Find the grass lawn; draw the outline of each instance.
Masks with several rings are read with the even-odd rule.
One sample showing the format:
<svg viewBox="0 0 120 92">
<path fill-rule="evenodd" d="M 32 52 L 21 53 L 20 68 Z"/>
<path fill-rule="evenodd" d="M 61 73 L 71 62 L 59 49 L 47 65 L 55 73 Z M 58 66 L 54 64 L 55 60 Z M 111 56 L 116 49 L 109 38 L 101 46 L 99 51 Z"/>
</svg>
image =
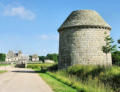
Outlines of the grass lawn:
<svg viewBox="0 0 120 92">
<path fill-rule="evenodd" d="M 10 64 L 0 64 L 0 68 L 2 66 L 8 66 Z M 5 72 L 7 71 L 1 70 L 0 69 L 0 74 Z"/>
<path fill-rule="evenodd" d="M 0 64 L 0 66 L 7 66 L 11 64 L 9 64 Z"/>
<path fill-rule="evenodd" d="M 77 90 L 63 83 L 52 77 L 46 73 L 39 73 L 39 74 L 46 83 L 52 88 L 54 92 L 79 92 Z M 36 70 L 38 69 L 34 69 L 37 73 L 39 70 L 40 69 Z"/>
<path fill-rule="evenodd" d="M 41 76 L 43 80 L 45 80 L 52 89 L 56 92 L 78 92 L 78 91 L 72 88 L 71 87 L 66 85 L 61 82 L 60 82 L 54 78 L 53 78 L 47 74 L 45 73 L 40 73 L 40 77 Z"/>
<path fill-rule="evenodd" d="M 4 71 L 0 70 L 0 74 L 5 72 L 7 71 Z"/>
<path fill-rule="evenodd" d="M 36 71 L 38 70 L 45 73 L 42 73 L 38 72 L 43 79 L 52 87 L 55 92 L 120 92 L 120 67 L 116 66 L 108 67 L 101 66 L 97 66 L 87 65 L 88 66 L 80 65 L 75 65 L 70 67 L 66 69 L 61 70 L 57 70 L 51 71 L 51 69 L 56 69 L 56 66 L 52 66 L 52 68 L 50 68 L 46 66 L 39 65 L 35 66 L 36 65 L 31 65 L 33 69 L 37 69 Z"/>
</svg>

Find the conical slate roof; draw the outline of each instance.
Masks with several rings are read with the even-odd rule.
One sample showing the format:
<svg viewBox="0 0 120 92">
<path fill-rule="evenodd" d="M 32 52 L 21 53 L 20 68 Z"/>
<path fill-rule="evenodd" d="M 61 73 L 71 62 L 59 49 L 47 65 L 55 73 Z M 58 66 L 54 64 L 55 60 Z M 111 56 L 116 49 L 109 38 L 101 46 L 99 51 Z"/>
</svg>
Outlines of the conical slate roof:
<svg viewBox="0 0 120 92">
<path fill-rule="evenodd" d="M 95 11 L 91 10 L 76 10 L 78 11 L 73 11 L 68 17 L 58 30 L 60 30 L 64 28 L 72 27 L 77 26 L 90 26 L 95 27 L 93 26 L 100 27 L 104 27 L 110 29 L 111 29 L 110 25 L 106 23 L 102 17 Z"/>
</svg>

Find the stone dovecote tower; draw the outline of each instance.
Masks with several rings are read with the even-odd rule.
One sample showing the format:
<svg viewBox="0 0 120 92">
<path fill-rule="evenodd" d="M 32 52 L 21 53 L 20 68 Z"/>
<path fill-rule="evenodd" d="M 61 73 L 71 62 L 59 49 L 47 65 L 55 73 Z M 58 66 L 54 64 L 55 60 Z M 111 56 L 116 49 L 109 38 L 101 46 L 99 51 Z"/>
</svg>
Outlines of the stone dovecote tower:
<svg viewBox="0 0 120 92">
<path fill-rule="evenodd" d="M 104 20 L 96 11 L 90 10 L 76 10 L 78 11 L 73 11 L 68 17 L 58 30 L 59 34 L 59 69 L 65 68 L 72 65 L 79 64 L 88 65 L 86 64 L 99 65 L 112 65 L 111 57 L 111 53 L 110 52 L 107 56 L 107 58 L 105 52 L 104 54 L 101 47 L 105 45 L 105 41 L 104 40 L 106 36 L 110 34 L 111 27 L 107 24 Z"/>
</svg>

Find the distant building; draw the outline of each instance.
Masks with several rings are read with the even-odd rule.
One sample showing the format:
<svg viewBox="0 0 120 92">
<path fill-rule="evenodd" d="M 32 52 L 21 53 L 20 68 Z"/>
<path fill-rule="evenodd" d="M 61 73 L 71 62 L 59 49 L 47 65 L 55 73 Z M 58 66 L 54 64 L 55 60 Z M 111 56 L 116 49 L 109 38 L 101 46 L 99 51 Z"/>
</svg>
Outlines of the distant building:
<svg viewBox="0 0 120 92">
<path fill-rule="evenodd" d="M 46 63 L 56 63 L 52 60 L 47 59 L 43 62 Z"/>
<path fill-rule="evenodd" d="M 105 38 L 105 37 L 110 35 L 110 31 L 111 29 L 110 25 L 105 22 L 104 20 L 96 11 L 92 10 L 76 10 L 78 11 L 73 11 L 64 22 L 60 27 L 58 30 L 59 34 L 60 34 L 59 37 L 60 37 L 59 40 L 59 60 L 58 65 L 59 69 L 66 68 L 69 66 L 76 65 L 74 64 L 91 65 L 99 65 L 110 66 L 112 65 L 111 54 L 112 53 L 108 53 L 106 57 L 106 54 L 102 52 L 102 47 L 106 45 Z M 107 57 L 107 61 L 106 59 Z"/>
<path fill-rule="evenodd" d="M 18 51 L 18 53 L 14 53 L 14 52 L 10 50 L 6 55 L 6 60 L 5 61 L 9 63 L 14 62 L 25 62 L 29 61 L 29 56 L 25 55 L 23 55 L 21 51 Z"/>
<path fill-rule="evenodd" d="M 38 61 L 39 61 L 39 58 L 37 54 L 33 54 L 32 56 L 32 60 L 33 62 Z"/>
</svg>

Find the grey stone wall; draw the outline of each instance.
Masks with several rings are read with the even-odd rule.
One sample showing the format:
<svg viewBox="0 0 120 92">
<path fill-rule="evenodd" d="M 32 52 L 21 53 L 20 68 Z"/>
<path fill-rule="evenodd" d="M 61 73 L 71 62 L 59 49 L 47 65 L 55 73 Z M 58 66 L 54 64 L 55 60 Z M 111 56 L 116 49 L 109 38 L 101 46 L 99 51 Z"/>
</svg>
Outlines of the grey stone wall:
<svg viewBox="0 0 120 92">
<path fill-rule="evenodd" d="M 111 65 L 112 63 L 111 58 L 111 54 L 109 53 L 106 58 L 106 54 L 102 52 L 102 46 L 106 45 L 104 40 L 105 36 L 110 34 L 110 31 L 108 29 L 98 28 L 84 28 L 74 27 L 72 28 L 68 28 L 64 29 L 61 31 L 60 32 L 60 36 L 59 53 L 59 68 L 64 68 L 68 66 L 70 66 L 76 64 L 83 64 L 87 65 L 85 64 L 102 65 Z M 107 33 L 106 35 L 104 34 L 105 32 Z"/>
<path fill-rule="evenodd" d="M 90 10 L 79 10 L 71 13 L 70 15 L 61 26 L 58 30 L 59 32 L 60 39 L 59 40 L 59 69 L 65 68 L 72 65 L 78 64 L 89 65 L 87 64 L 98 65 L 112 65 L 111 54 L 112 53 L 107 54 L 107 57 L 106 55 L 102 50 L 102 46 L 106 45 L 104 40 L 106 36 L 110 35 L 110 32 L 111 28 L 97 12 Z M 106 32 L 107 34 L 104 33 Z"/>
</svg>

